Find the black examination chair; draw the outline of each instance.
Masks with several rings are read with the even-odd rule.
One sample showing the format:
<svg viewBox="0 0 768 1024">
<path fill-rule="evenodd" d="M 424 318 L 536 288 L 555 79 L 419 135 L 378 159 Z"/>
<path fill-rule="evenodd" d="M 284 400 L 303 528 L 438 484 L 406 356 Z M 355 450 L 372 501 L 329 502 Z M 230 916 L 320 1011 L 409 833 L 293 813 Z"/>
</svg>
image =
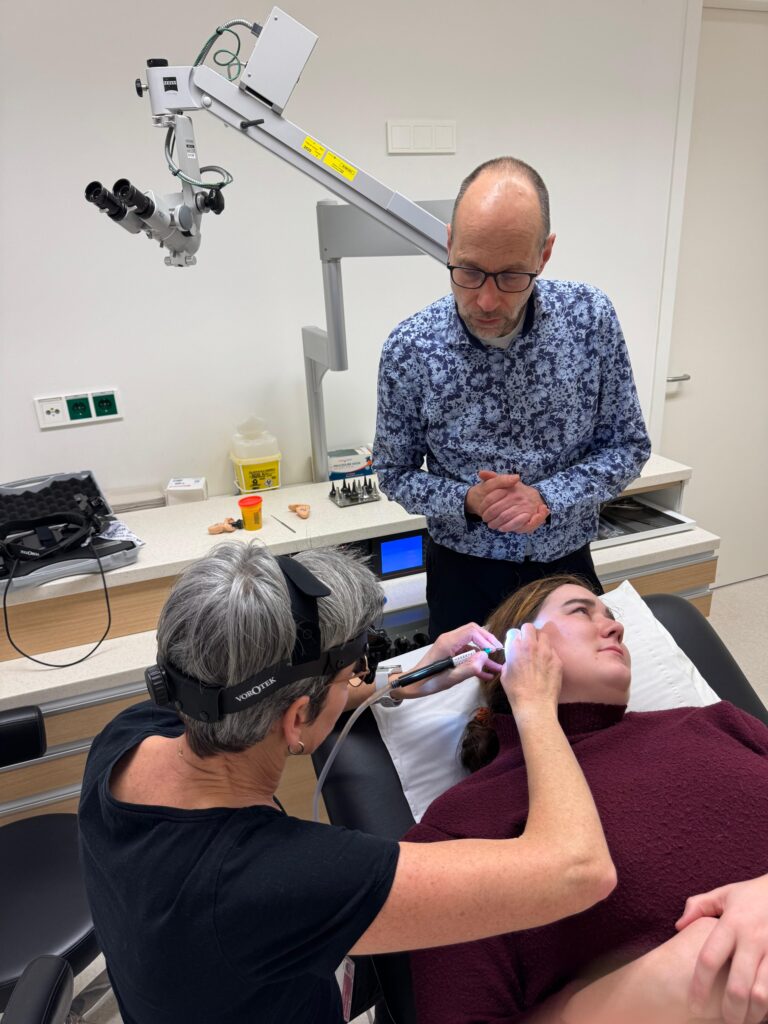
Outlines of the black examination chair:
<svg viewBox="0 0 768 1024">
<path fill-rule="evenodd" d="M 77 975 L 95 960 L 100 952 L 86 896 L 79 863 L 77 818 L 75 814 L 44 813 L 0 826 L 0 1013 L 6 1010 L 11 994 L 27 968 L 32 972 L 32 982 L 28 978 L 21 992 L 33 990 L 43 984 L 39 979 L 49 977 L 55 990 L 59 959 L 65 960 L 72 974 Z M 32 762 L 45 755 L 47 744 L 43 716 L 39 707 L 29 706 L 0 711 L 0 769 Z M 100 998 L 108 986 L 106 972 L 102 972 L 77 998 L 76 1012 L 82 1014 Z M 62 971 L 60 984 L 65 985 L 67 971 Z M 36 1024 L 36 1018 L 30 1015 L 27 1024 Z M 17 1008 L 23 995 L 16 995 Z"/>
<path fill-rule="evenodd" d="M 27 966 L 13 989 L 3 1016 L 3 1024 L 67 1024 L 73 997 L 74 982 L 72 969 L 67 961 L 57 956 L 44 955 L 37 958 Z"/>
<path fill-rule="evenodd" d="M 323 797 L 331 822 L 397 840 L 415 823 L 402 790 L 398 776 L 371 712 L 367 711 L 358 720 L 340 751 L 324 786 Z M 768 725 L 768 712 L 739 667 L 707 620 L 690 602 L 676 595 L 658 594 L 643 599 L 717 694 Z M 416 1024 L 408 955 L 401 953 L 370 957 L 379 981 L 385 1004 L 393 1024 Z M 344 722 L 343 718 L 329 738 L 312 756 L 315 770 L 319 774 Z M 377 1023 L 382 1018 L 377 1010 Z"/>
</svg>

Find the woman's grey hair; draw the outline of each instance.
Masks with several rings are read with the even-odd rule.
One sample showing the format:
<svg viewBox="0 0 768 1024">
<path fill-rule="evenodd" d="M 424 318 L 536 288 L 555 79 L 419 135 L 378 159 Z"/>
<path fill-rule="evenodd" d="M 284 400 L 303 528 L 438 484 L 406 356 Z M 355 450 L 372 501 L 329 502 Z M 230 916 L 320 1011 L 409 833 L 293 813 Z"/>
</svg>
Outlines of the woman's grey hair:
<svg viewBox="0 0 768 1024">
<path fill-rule="evenodd" d="M 255 540 L 247 544 L 234 542 L 218 544 L 209 554 L 186 569 L 174 585 L 159 618 L 157 636 L 159 660 L 172 663 L 185 674 L 205 682 L 234 686 L 272 664 L 290 659 L 296 636 L 288 588 L 279 564 L 264 545 Z M 354 638 L 380 616 L 384 600 L 381 586 L 360 557 L 331 548 L 303 552 L 294 556 L 332 591 L 318 600 L 322 648 L 326 649 Z M 292 683 L 247 709 L 225 716 L 216 723 L 202 723 L 181 714 L 190 748 L 199 756 L 241 751 L 264 739 L 271 727 L 298 697 L 309 696 L 308 721 L 315 720 L 326 700 L 328 677 L 313 677 Z"/>
</svg>

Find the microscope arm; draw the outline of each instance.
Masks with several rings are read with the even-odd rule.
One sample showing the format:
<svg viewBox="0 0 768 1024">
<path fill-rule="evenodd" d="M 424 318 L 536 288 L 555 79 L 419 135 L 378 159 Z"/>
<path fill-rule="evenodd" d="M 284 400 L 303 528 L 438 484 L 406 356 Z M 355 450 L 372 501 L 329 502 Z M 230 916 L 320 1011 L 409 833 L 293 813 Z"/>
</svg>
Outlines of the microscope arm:
<svg viewBox="0 0 768 1024">
<path fill-rule="evenodd" d="M 147 80 L 154 122 L 166 127 L 177 114 L 199 110 L 205 110 L 315 180 L 341 199 L 357 207 L 429 255 L 444 263 L 446 259 L 446 229 L 444 223 L 401 194 L 391 189 L 296 125 L 285 119 L 268 105 L 205 65 L 147 68 Z M 168 92 L 162 83 L 173 79 L 178 89 Z"/>
</svg>

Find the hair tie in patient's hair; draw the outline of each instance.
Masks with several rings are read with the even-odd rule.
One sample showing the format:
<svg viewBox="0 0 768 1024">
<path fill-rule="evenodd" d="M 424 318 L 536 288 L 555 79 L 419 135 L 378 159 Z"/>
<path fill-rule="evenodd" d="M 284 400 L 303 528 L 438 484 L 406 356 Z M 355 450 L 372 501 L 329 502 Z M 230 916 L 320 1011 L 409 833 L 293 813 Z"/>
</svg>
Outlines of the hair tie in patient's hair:
<svg viewBox="0 0 768 1024">
<path fill-rule="evenodd" d="M 489 727 L 492 714 L 491 709 L 488 707 L 481 706 L 476 711 L 474 715 L 474 721 L 485 727 Z"/>
</svg>

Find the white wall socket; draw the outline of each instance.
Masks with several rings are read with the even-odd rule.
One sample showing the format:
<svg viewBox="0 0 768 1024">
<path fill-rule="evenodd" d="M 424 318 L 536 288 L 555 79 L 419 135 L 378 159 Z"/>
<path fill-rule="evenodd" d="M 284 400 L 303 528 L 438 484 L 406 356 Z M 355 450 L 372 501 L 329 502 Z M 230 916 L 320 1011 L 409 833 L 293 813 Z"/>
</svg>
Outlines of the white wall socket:
<svg viewBox="0 0 768 1024">
<path fill-rule="evenodd" d="M 63 397 L 56 397 L 36 398 L 34 401 L 38 422 L 41 429 L 46 429 L 68 425 L 69 421 L 66 404 Z"/>
</svg>

